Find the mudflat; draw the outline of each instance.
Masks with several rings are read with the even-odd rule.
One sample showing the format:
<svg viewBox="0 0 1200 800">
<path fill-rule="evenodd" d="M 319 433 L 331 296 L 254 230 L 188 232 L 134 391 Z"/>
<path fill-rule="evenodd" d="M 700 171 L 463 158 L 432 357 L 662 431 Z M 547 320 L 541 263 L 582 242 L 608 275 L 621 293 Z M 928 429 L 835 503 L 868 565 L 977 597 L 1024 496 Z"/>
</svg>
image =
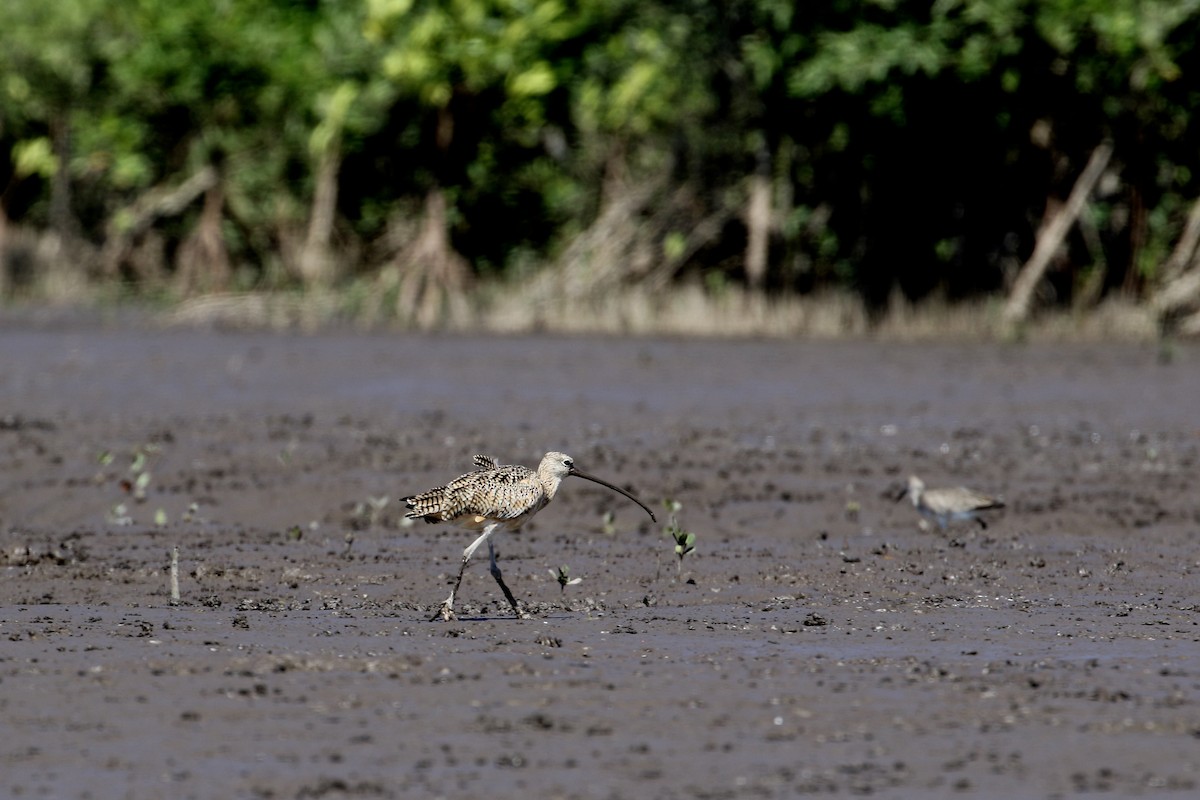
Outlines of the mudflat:
<svg viewBox="0 0 1200 800">
<path fill-rule="evenodd" d="M 1200 792 L 1200 493 L 1200 349 L 1125 345 L 1014 345 L 212 332 L 27 319 L 0 326 L 0 796 L 68 798 L 749 798 L 805 796 L 953 797 L 1194 796 Z M 447 526 L 406 523 L 398 498 L 468 472 L 475 452 L 533 466 L 548 449 L 571 454 L 580 468 L 631 490 L 660 513 L 657 525 L 620 494 L 568 477 L 554 501 L 521 532 L 496 537 L 504 579 L 534 618 L 515 620 L 480 554 L 468 566 L 453 622 L 430 621 L 473 534 Z M 1006 508 L 942 531 L 893 498 L 914 472 L 932 486 L 965 485 L 1003 498 Z M 680 562 L 665 531 L 668 498 L 697 548 Z M 551 573 L 565 566 L 581 583 L 561 587 Z M 171 558 L 177 548 L 179 601 L 171 598 Z"/>
</svg>

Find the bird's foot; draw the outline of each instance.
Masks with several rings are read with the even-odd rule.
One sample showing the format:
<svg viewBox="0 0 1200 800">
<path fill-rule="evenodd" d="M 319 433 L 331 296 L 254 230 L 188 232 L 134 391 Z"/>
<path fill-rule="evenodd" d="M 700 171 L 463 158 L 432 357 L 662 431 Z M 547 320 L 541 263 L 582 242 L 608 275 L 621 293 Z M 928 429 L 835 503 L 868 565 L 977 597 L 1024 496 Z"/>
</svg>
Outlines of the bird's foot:
<svg viewBox="0 0 1200 800">
<path fill-rule="evenodd" d="M 429 621 L 444 621 L 449 622 L 458 620 L 453 610 L 454 595 L 453 591 L 448 599 L 442 603 L 438 610 Z"/>
</svg>

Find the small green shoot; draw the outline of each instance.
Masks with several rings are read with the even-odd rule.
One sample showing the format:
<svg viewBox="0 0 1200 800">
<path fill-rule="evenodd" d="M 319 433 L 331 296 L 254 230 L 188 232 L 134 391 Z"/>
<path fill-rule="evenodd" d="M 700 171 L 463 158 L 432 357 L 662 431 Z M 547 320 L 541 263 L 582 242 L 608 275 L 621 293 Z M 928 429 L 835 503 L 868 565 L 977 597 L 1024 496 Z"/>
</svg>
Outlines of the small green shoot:
<svg viewBox="0 0 1200 800">
<path fill-rule="evenodd" d="M 372 528 L 376 526 L 384 509 L 389 504 L 389 498 L 385 496 L 368 496 L 367 501 L 356 501 L 350 515 L 355 520 L 364 520 L 366 527 Z"/>
<path fill-rule="evenodd" d="M 683 529 L 679 524 L 677 516 L 683 505 L 679 501 L 668 499 L 664 501 L 664 507 L 668 510 L 669 520 L 663 531 L 674 540 L 674 551 L 677 557 L 677 575 L 682 575 L 682 565 L 684 557 L 695 550 L 696 535 Z"/>
<path fill-rule="evenodd" d="M 151 474 L 147 471 L 140 471 L 137 475 L 133 485 L 133 495 L 136 501 L 144 501 L 146 497 L 146 491 L 151 479 Z"/>
<path fill-rule="evenodd" d="M 108 515 L 109 522 L 118 526 L 128 526 L 133 524 L 133 520 L 128 511 L 128 507 L 123 503 L 118 503 L 110 508 Z"/>
<path fill-rule="evenodd" d="M 565 593 L 566 586 L 579 584 L 582 580 L 580 577 L 570 578 L 568 567 L 564 565 L 560 567 L 557 571 L 552 569 L 548 570 L 550 573 L 560 585 L 560 594 Z"/>
<path fill-rule="evenodd" d="M 680 528 L 676 528 L 670 532 L 676 542 L 674 550 L 678 558 L 677 567 L 677 574 L 681 574 L 682 570 L 682 565 L 684 557 L 695 549 L 694 544 L 696 540 L 695 534 L 684 530 Z"/>
<path fill-rule="evenodd" d="M 168 516 L 166 512 L 163 508 L 158 508 L 155 513 L 154 518 L 154 524 L 159 527 L 165 526 L 168 522 Z"/>
<path fill-rule="evenodd" d="M 132 495 L 135 501 L 144 503 L 152 478 L 152 474 L 150 470 L 150 456 L 159 453 L 160 449 L 157 445 L 151 443 L 136 448 L 132 454 L 128 472 L 132 475 L 131 479 L 122 479 L 119 484 L 125 492 Z M 111 453 L 105 452 L 100 456 L 100 464 L 105 465 L 111 463 L 112 459 Z"/>
<path fill-rule="evenodd" d="M 602 530 L 605 535 L 612 535 L 616 533 L 615 518 L 615 514 L 611 510 L 604 513 L 602 523 Z"/>
<path fill-rule="evenodd" d="M 299 440 L 293 437 L 284 448 L 276 456 L 279 463 L 283 466 L 288 467 L 292 462 L 293 456 L 299 446 Z"/>
<path fill-rule="evenodd" d="M 370 514 L 369 523 L 371 527 L 376 526 L 380 515 L 389 502 L 389 497 L 385 495 L 380 496 L 368 496 L 367 501 L 370 508 Z"/>
</svg>

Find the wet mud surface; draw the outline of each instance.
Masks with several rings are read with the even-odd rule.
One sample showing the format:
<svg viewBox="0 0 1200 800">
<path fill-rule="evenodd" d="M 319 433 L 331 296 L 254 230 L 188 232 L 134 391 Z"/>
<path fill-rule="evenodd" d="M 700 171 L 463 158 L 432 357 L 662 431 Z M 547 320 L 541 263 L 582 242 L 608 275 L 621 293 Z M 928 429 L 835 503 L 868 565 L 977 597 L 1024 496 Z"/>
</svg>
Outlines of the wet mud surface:
<svg viewBox="0 0 1200 800">
<path fill-rule="evenodd" d="M 1197 796 L 1200 792 L 1200 494 L 1200 351 L 1181 347 L 1167 365 L 1148 347 L 947 345 L 216 333 L 5 324 L 0 336 L 0 797 L 592 798 Z M 572 479 L 523 532 L 496 538 L 506 581 L 534 618 L 513 620 L 482 556 L 469 565 L 454 622 L 430 622 L 472 534 L 441 525 L 405 525 L 397 499 L 468 471 L 474 452 L 531 465 L 552 448 L 572 454 L 581 468 L 633 490 L 656 510 L 672 497 L 697 547 L 678 567 L 672 541 L 631 502 L 594 484 Z M 1003 497 L 1008 506 L 979 525 L 923 528 L 912 506 L 891 500 L 911 471 L 933 486 L 964 484 Z M 178 547 L 180 602 L 171 603 L 169 565 Z M 550 572 L 564 566 L 583 582 L 561 588 Z"/>
</svg>

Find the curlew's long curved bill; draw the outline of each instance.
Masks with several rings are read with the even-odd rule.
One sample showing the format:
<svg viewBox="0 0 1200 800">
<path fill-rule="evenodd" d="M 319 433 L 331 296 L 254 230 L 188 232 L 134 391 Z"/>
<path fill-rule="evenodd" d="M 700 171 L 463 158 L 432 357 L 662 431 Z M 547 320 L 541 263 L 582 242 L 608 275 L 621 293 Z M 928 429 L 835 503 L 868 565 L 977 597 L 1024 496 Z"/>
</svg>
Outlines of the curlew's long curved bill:
<svg viewBox="0 0 1200 800">
<path fill-rule="evenodd" d="M 656 518 L 652 510 L 633 495 L 621 488 L 597 477 L 578 470 L 572 467 L 568 473 L 573 476 L 578 477 L 600 484 L 625 496 L 643 508 L 648 514 L 652 520 L 656 522 Z"/>
</svg>

